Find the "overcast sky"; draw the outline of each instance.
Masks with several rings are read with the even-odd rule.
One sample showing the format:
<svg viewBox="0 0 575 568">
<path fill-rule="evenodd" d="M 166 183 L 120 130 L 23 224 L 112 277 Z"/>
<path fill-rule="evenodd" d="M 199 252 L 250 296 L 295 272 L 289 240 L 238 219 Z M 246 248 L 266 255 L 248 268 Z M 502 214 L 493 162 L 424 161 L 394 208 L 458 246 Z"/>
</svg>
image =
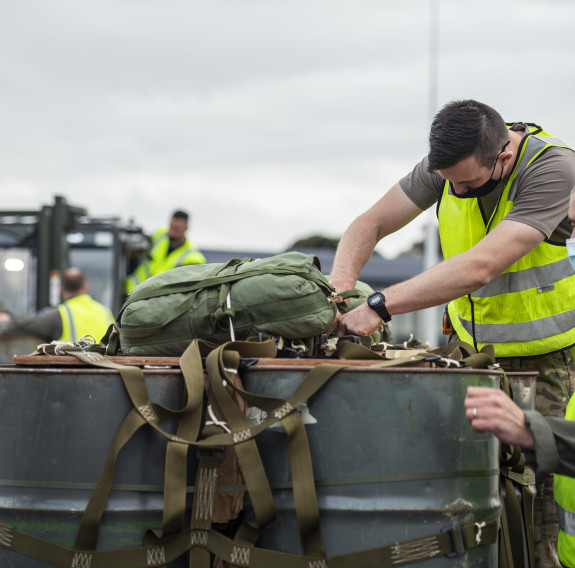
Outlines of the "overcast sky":
<svg viewBox="0 0 575 568">
<path fill-rule="evenodd" d="M 575 146 L 575 2 L 568 0 L 482 0 L 435 0 L 436 12 L 428 0 L 1 0 L 0 5 L 0 209 L 35 208 L 52 202 L 56 194 L 94 214 L 132 218 L 150 232 L 166 221 L 174 208 L 185 208 L 193 214 L 191 236 L 201 249 L 282 251 L 296 239 L 318 233 L 338 238 L 355 216 L 374 202 L 426 153 L 431 112 L 452 99 L 473 98 L 494 106 L 508 121 L 532 121 Z M 378 247 L 383 254 L 391 257 L 421 235 L 421 221 Z M 436 73 L 431 62 L 432 28 L 439 35 Z"/>
</svg>

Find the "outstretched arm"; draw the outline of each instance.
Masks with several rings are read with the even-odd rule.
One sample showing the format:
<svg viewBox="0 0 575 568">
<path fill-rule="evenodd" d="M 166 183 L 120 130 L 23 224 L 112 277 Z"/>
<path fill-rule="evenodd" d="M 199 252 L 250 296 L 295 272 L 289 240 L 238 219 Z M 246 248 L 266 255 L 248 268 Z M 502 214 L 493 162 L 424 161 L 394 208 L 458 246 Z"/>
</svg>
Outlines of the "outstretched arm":
<svg viewBox="0 0 575 568">
<path fill-rule="evenodd" d="M 475 246 L 468 250 L 453 257 L 410 279 L 383 290 L 386 300 L 386 306 L 391 315 L 409 312 L 443 304 L 459 297 L 464 296 L 486 285 L 524 255 L 537 246 L 544 238 L 544 234 L 537 229 L 523 223 L 504 220 Z M 337 334 L 371 335 L 381 323 L 381 319 L 365 304 L 341 316 L 338 320 Z"/>
</svg>

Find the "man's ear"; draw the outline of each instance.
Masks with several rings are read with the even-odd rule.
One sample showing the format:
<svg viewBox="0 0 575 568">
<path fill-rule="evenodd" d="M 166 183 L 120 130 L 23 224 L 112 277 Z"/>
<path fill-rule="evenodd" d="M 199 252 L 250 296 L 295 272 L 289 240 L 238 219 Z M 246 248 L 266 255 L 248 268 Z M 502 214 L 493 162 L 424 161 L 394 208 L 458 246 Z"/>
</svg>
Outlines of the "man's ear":
<svg viewBox="0 0 575 568">
<path fill-rule="evenodd" d="M 510 161 L 514 159 L 514 154 L 513 150 L 507 149 L 500 155 L 500 159 L 504 165 L 507 165 Z"/>
</svg>

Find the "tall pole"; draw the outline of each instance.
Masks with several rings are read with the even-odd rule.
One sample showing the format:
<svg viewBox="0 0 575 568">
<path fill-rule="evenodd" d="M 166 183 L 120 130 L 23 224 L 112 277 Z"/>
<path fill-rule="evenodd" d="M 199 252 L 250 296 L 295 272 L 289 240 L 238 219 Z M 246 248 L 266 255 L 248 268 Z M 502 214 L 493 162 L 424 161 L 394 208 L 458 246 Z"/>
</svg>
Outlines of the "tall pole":
<svg viewBox="0 0 575 568">
<path fill-rule="evenodd" d="M 439 6 L 440 0 L 430 0 L 430 20 L 429 43 L 429 118 L 431 122 L 437 110 L 438 90 L 438 68 L 439 46 Z"/>
<path fill-rule="evenodd" d="M 438 64 L 439 42 L 439 0 L 430 0 L 429 60 L 429 123 L 430 125 L 437 110 L 438 90 Z M 425 271 L 436 264 L 441 260 L 439 256 L 439 241 L 437 223 L 435 216 L 435 208 L 431 207 L 426 213 L 427 219 L 425 230 L 423 267 Z M 423 311 L 423 340 L 429 343 L 431 347 L 439 346 L 443 342 L 441 325 L 442 317 L 442 307 L 432 307 Z"/>
</svg>

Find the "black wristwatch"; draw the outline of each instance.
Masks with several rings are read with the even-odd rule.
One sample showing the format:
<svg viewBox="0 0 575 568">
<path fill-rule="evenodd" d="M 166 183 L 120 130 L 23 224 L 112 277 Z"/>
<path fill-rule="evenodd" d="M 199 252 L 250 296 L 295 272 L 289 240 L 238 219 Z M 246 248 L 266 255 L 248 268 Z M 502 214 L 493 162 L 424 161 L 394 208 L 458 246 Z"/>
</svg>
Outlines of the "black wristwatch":
<svg viewBox="0 0 575 568">
<path fill-rule="evenodd" d="M 380 292 L 374 292 L 368 296 L 367 303 L 370 308 L 375 311 L 378 315 L 385 323 L 389 322 L 392 318 L 387 309 L 385 303 L 385 296 Z"/>
</svg>

